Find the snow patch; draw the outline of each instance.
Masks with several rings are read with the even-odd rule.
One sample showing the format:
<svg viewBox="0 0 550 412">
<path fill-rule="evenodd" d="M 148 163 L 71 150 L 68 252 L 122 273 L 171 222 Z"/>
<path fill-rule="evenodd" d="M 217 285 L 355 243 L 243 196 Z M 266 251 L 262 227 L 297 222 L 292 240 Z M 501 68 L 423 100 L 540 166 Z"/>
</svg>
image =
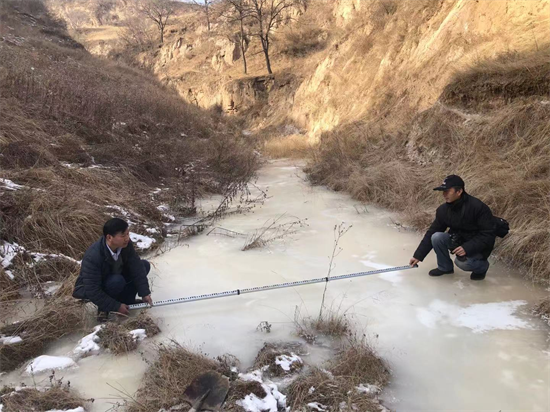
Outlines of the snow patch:
<svg viewBox="0 0 550 412">
<path fill-rule="evenodd" d="M 133 339 L 139 342 L 143 340 L 147 337 L 145 330 L 146 329 L 136 329 L 129 332 L 132 335 Z"/>
<path fill-rule="evenodd" d="M 361 393 L 364 393 L 370 395 L 374 395 L 380 392 L 381 390 L 378 386 L 369 384 L 364 385 L 360 383 L 360 385 L 356 387 L 356 390 Z"/>
<path fill-rule="evenodd" d="M 307 404 L 307 406 L 313 410 L 321 411 L 322 412 L 327 411 L 327 406 L 324 405 L 318 402 L 312 402 Z"/>
<path fill-rule="evenodd" d="M 130 232 L 130 238 L 135 245 L 138 249 L 148 249 L 157 241 L 153 238 L 152 238 L 134 233 L 135 232 Z"/>
<path fill-rule="evenodd" d="M 94 327 L 93 332 L 85 336 L 79 340 L 78 344 L 73 351 L 74 354 L 82 357 L 90 355 L 94 355 L 99 353 L 100 349 L 99 345 L 97 343 L 100 339 L 96 334 L 102 329 L 104 325 L 98 325 Z"/>
<path fill-rule="evenodd" d="M 10 266 L 12 261 L 17 255 L 19 253 L 25 251 L 25 249 L 16 243 L 11 244 L 5 241 L 1 241 L 0 246 L 0 254 L 1 264 L 4 269 Z"/>
<path fill-rule="evenodd" d="M 18 336 L 2 336 L 4 337 L 0 337 L 0 343 L 6 345 L 18 343 L 22 341 L 22 338 Z"/>
<path fill-rule="evenodd" d="M 148 228 L 145 230 L 149 233 L 154 233 L 152 234 L 159 233 L 159 230 L 156 228 Z"/>
<path fill-rule="evenodd" d="M 246 374 L 239 373 L 238 378 L 244 381 L 256 381 L 260 383 L 266 394 L 265 398 L 260 398 L 252 393 L 245 396 L 245 398 L 237 401 L 236 404 L 244 408 L 248 412 L 275 412 L 286 409 L 286 396 L 279 392 L 277 385 L 272 382 L 267 380 L 263 381 L 263 374 L 261 370 L 256 370 Z"/>
<path fill-rule="evenodd" d="M 291 356 L 285 355 L 283 354 L 276 357 L 275 361 L 276 365 L 278 365 L 285 371 L 290 371 L 291 369 L 291 365 L 296 362 L 302 364 L 303 362 L 301 358 L 295 354 L 291 352 Z"/>
<path fill-rule="evenodd" d="M 77 408 L 62 410 L 51 410 L 45 412 L 85 412 L 85 409 L 82 407 L 77 407 Z"/>
<path fill-rule="evenodd" d="M 514 315 L 518 308 L 527 304 L 527 302 L 522 300 L 505 302 L 499 302 L 480 304 L 474 304 L 464 308 L 438 300 L 434 300 L 427 308 L 417 308 L 417 319 L 425 326 L 432 329 L 436 327 L 438 323 L 445 323 L 450 324 L 456 327 L 465 327 L 470 329 L 475 333 L 481 333 L 492 330 L 514 330 L 524 328 L 530 328 L 529 323 Z"/>
<path fill-rule="evenodd" d="M 73 359 L 67 357 L 57 356 L 41 355 L 31 361 L 28 365 L 26 369 L 26 373 L 29 374 L 58 369 L 64 369 L 77 366 Z"/>
<path fill-rule="evenodd" d="M 17 184 L 12 181 L 8 179 L 0 178 L 0 184 L 2 184 L 6 190 L 17 190 L 25 188 L 25 186 Z"/>
</svg>

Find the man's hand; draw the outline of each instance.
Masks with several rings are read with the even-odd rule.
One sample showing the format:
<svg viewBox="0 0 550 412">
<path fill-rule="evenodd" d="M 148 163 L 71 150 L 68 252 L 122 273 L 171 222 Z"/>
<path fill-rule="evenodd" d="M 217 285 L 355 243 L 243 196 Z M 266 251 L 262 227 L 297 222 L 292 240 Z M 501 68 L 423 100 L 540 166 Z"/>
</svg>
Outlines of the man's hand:
<svg viewBox="0 0 550 412">
<path fill-rule="evenodd" d="M 142 298 L 144 302 L 150 305 L 151 306 L 153 306 L 153 303 L 151 295 L 148 295 Z"/>
<path fill-rule="evenodd" d="M 466 253 L 462 246 L 459 246 L 459 247 L 453 250 L 452 253 L 452 254 L 456 254 L 458 256 L 463 257 L 461 256 L 466 256 Z"/>
<path fill-rule="evenodd" d="M 412 267 L 417 266 L 420 261 L 414 257 L 410 259 L 409 265 Z"/>
<path fill-rule="evenodd" d="M 129 314 L 129 308 L 127 304 L 121 303 L 121 304 L 118 310 L 118 313 L 128 316 Z"/>
</svg>

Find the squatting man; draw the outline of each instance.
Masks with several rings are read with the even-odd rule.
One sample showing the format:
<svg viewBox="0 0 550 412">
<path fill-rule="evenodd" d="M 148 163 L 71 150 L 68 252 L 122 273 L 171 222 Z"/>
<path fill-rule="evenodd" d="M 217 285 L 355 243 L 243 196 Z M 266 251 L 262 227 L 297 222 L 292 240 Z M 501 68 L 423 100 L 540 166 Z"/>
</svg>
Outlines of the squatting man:
<svg viewBox="0 0 550 412">
<path fill-rule="evenodd" d="M 446 202 L 438 207 L 435 218 L 410 261 L 410 265 L 413 266 L 424 260 L 433 247 L 437 257 L 437 267 L 429 272 L 429 276 L 439 276 L 454 273 L 454 267 L 449 252 L 455 255 L 455 264 L 464 271 L 472 272 L 470 278 L 474 280 L 484 280 L 489 266 L 488 258 L 494 247 L 496 237 L 494 219 L 490 208 L 480 200 L 466 193 L 463 179 L 456 175 L 451 175 L 445 178 L 444 183 L 432 190 L 441 191 Z"/>
<path fill-rule="evenodd" d="M 139 258 L 130 239 L 128 223 L 118 218 L 114 218 L 107 221 L 103 228 L 103 236 L 89 247 L 85 253 L 82 261 L 80 273 L 76 281 L 72 297 L 89 300 L 98 307 L 98 318 L 103 321 L 110 312 L 117 312 L 124 315 L 130 314 L 128 305 L 145 302 L 152 305 L 151 293 L 147 276 L 150 270 L 150 262 Z M 136 293 L 143 299 L 136 300 Z"/>
</svg>

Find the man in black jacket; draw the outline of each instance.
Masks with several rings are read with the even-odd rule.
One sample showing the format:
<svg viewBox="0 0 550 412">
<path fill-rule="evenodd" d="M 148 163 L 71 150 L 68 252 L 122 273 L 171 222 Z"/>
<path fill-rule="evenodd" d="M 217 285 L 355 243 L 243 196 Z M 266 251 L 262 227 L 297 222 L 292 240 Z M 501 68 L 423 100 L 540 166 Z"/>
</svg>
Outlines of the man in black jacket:
<svg viewBox="0 0 550 412">
<path fill-rule="evenodd" d="M 455 264 L 463 270 L 472 272 L 470 279 L 475 280 L 483 280 L 489 267 L 488 259 L 494 247 L 495 239 L 493 215 L 489 207 L 480 200 L 466 193 L 464 182 L 459 176 L 451 175 L 446 177 L 442 185 L 433 189 L 442 192 L 446 202 L 437 209 L 436 216 L 410 261 L 411 266 L 417 264 L 424 259 L 433 248 L 437 256 L 438 267 L 429 272 L 430 277 L 453 273 L 453 263 L 449 255 L 449 251 L 456 255 Z M 450 228 L 449 233 L 445 231 Z"/>
<path fill-rule="evenodd" d="M 135 251 L 129 236 L 129 225 L 123 220 L 115 217 L 106 222 L 103 228 L 103 236 L 88 248 L 82 260 L 81 270 L 76 282 L 73 297 L 80 299 L 89 299 L 97 306 L 99 312 L 117 312 L 127 315 L 129 311 L 128 305 L 136 303 L 136 294 L 142 297 L 143 301 L 152 305 L 152 299 L 147 276 L 150 269 L 150 263 L 145 260 L 141 260 Z"/>
</svg>

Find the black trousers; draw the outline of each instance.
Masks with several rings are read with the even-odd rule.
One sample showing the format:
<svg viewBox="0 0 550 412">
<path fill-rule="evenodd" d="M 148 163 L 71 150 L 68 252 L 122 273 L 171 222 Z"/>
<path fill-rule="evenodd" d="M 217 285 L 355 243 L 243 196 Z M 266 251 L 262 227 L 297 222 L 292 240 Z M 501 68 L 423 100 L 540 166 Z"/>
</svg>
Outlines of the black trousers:
<svg viewBox="0 0 550 412">
<path fill-rule="evenodd" d="M 104 290 L 108 295 L 122 303 L 129 305 L 135 303 L 137 292 L 137 288 L 133 281 L 120 274 L 108 276 L 105 281 L 103 287 Z M 146 260 L 141 260 L 145 269 L 147 275 L 150 271 L 150 263 Z"/>
</svg>

